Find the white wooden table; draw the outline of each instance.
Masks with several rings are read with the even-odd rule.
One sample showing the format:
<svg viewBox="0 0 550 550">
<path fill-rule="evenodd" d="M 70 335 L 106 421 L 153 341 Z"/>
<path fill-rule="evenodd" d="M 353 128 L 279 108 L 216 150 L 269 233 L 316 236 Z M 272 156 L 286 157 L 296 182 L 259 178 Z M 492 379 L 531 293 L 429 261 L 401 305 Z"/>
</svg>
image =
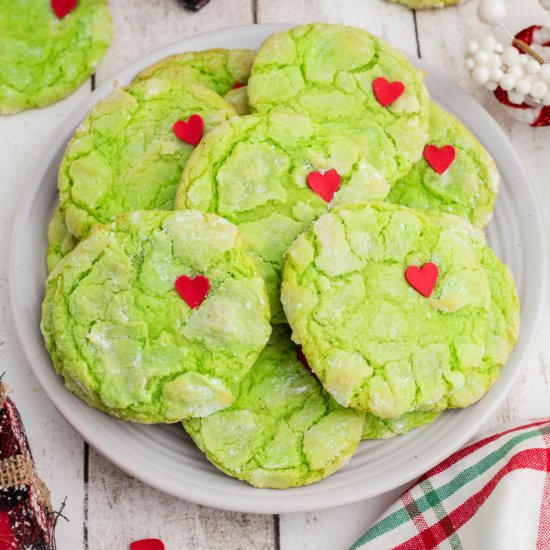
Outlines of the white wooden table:
<svg viewBox="0 0 550 550">
<path fill-rule="evenodd" d="M 203 32 L 236 25 L 281 22 L 303 23 L 315 21 L 342 22 L 360 26 L 390 41 L 395 45 L 422 58 L 445 73 L 486 107 L 508 133 L 534 183 L 545 217 L 550 219 L 550 128 L 534 130 L 511 119 L 485 92 L 476 88 L 464 69 L 463 55 L 466 39 L 482 37 L 488 30 L 478 23 L 475 16 L 476 0 L 469 0 L 461 6 L 440 11 L 416 12 L 378 0 L 214 0 L 198 14 L 187 13 L 173 0 L 111 0 L 115 26 L 115 38 L 96 75 L 69 98 L 48 108 L 0 118 L 0 371 L 6 371 L 6 377 L 25 422 L 40 474 L 51 489 L 55 507 L 67 496 L 66 515 L 70 522 L 60 520 L 57 535 L 59 550 L 126 550 L 132 540 L 151 537 L 162 537 L 168 550 L 193 548 L 222 549 L 346 549 L 397 495 L 398 490 L 371 500 L 318 513 L 272 516 L 250 515 L 224 512 L 184 502 L 163 494 L 125 475 L 88 446 L 57 413 L 39 386 L 21 350 L 9 309 L 7 272 L 9 241 L 14 214 L 22 192 L 53 133 L 63 119 L 91 90 L 130 62 L 168 43 Z M 486 427 L 510 420 L 550 415 L 550 298 L 546 297 L 546 312 L 541 324 L 538 343 L 515 388 Z M 536 0 L 509 0 L 509 24 L 515 30 L 536 23 L 550 25 L 550 13 L 543 11 Z"/>
</svg>

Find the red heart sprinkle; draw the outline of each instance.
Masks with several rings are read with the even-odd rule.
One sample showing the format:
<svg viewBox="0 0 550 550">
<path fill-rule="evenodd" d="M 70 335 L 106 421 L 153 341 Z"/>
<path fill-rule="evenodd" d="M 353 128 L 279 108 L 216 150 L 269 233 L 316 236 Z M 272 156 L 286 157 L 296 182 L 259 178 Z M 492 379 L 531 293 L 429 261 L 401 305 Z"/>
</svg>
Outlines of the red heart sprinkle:
<svg viewBox="0 0 550 550">
<path fill-rule="evenodd" d="M 453 163 L 456 157 L 456 149 L 451 145 L 446 145 L 440 148 L 432 144 L 428 144 L 424 150 L 424 157 L 429 164 L 438 174 L 442 175 Z"/>
<path fill-rule="evenodd" d="M 235 82 L 232 86 L 232 90 L 241 88 L 245 86 L 245 84 L 241 82 Z"/>
<path fill-rule="evenodd" d="M 200 306 L 206 297 L 210 288 L 209 279 L 201 275 L 192 278 L 184 275 L 177 278 L 175 282 L 175 289 L 189 306 L 194 309 Z"/>
<path fill-rule="evenodd" d="M 405 277 L 407 281 L 417 292 L 426 297 L 430 297 L 435 286 L 438 276 L 438 268 L 436 264 L 430 262 L 425 264 L 420 268 L 416 266 L 409 266 L 405 272 Z"/>
<path fill-rule="evenodd" d="M 130 550 L 165 550 L 165 545 L 161 540 L 157 539 L 145 539 L 137 541 L 130 543 Z"/>
<path fill-rule="evenodd" d="M 377 99 L 382 106 L 386 107 L 396 101 L 403 93 L 405 88 L 403 83 L 399 81 L 389 83 L 386 78 L 378 77 L 373 81 L 373 91 Z"/>
<path fill-rule="evenodd" d="M 317 171 L 312 172 L 308 175 L 307 180 L 308 185 L 311 189 L 328 203 L 332 200 L 341 183 L 341 177 L 335 169 L 331 169 L 324 173 Z"/>
<path fill-rule="evenodd" d="M 194 146 L 195 146 L 201 141 L 204 130 L 204 122 L 201 116 L 196 114 L 194 114 L 189 117 L 187 121 L 179 120 L 173 125 L 173 133 L 181 140 Z"/>
<path fill-rule="evenodd" d="M 54 12 L 59 19 L 63 18 L 75 8 L 79 0 L 51 0 L 51 6 Z"/>
</svg>

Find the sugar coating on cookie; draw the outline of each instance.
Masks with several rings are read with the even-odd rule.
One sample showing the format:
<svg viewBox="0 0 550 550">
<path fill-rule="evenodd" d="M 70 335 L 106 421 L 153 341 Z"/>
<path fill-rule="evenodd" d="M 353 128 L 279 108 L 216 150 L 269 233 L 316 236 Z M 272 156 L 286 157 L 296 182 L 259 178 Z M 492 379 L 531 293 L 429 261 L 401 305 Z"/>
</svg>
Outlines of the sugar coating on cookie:
<svg viewBox="0 0 550 550">
<path fill-rule="evenodd" d="M 49 105 L 70 94 L 91 75 L 105 52 L 111 40 L 112 26 L 107 0 L 79 0 L 75 8 L 62 19 L 58 19 L 48 0 L 27 0 L 23 3 L 6 0 L 0 0 L 0 114 L 14 113 L 21 110 Z"/>
<path fill-rule="evenodd" d="M 430 105 L 430 135 L 428 143 L 441 148 L 451 145 L 456 150 L 456 158 L 443 174 L 437 173 L 423 157 L 410 172 L 393 186 L 387 200 L 394 203 L 415 208 L 420 208 L 455 214 L 467 218 L 475 225 L 482 228 L 486 226 L 491 218 L 500 178 L 495 162 L 487 151 L 471 133 L 452 115 L 444 111 L 434 103 Z"/>
<path fill-rule="evenodd" d="M 387 439 L 407 433 L 412 430 L 430 423 L 436 420 L 440 413 L 432 411 L 413 411 L 404 414 L 396 418 L 388 419 L 381 418 L 366 412 L 363 428 L 362 439 Z"/>
<path fill-rule="evenodd" d="M 226 101 L 233 107 L 240 116 L 246 115 L 250 114 L 250 107 L 248 99 L 247 88 L 248 87 L 244 86 L 233 89 L 228 92 L 223 96 Z"/>
<path fill-rule="evenodd" d="M 308 114 L 312 120 L 334 127 L 360 129 L 365 121 L 375 121 L 395 143 L 399 151 L 399 176 L 405 175 L 420 158 L 428 136 L 429 97 L 419 70 L 412 65 L 403 54 L 385 42 L 363 30 L 338 24 L 313 24 L 300 26 L 271 35 L 260 48 L 255 59 L 248 85 L 248 95 L 252 111 L 265 112 L 275 110 Z M 389 105 L 383 106 L 372 89 L 377 78 L 385 78 L 389 86 L 396 82 L 404 85 L 404 92 Z"/>
<path fill-rule="evenodd" d="M 442 8 L 459 4 L 466 0 L 388 0 L 396 3 L 401 4 L 412 9 L 425 9 Z"/>
<path fill-rule="evenodd" d="M 240 386 L 237 398 L 231 407 L 202 418 L 195 418 L 184 422 L 185 428 L 210 461 L 221 470 L 256 487 L 281 489 L 309 484 L 328 476 L 346 464 L 356 450 L 361 437 L 364 415 L 358 411 L 341 407 L 325 392 L 320 384 L 297 359 L 295 345 L 291 342 L 288 327 L 274 327 L 270 341 Z"/>
<path fill-rule="evenodd" d="M 134 83 L 153 78 L 159 78 L 171 80 L 176 85 L 195 83 L 203 84 L 223 96 L 235 86 L 246 85 L 248 79 L 255 54 L 254 50 L 242 49 L 229 50 L 225 49 L 210 49 L 202 51 L 175 54 L 160 61 L 140 72 L 134 79 Z"/>
<path fill-rule="evenodd" d="M 248 371 L 267 342 L 270 332 L 268 303 L 263 280 L 258 276 L 253 260 L 244 252 L 236 227 L 218 216 L 190 210 L 183 212 L 140 211 L 121 216 L 109 225 L 97 228 L 57 265 L 47 281 L 47 291 L 43 306 L 42 331 L 56 369 L 63 377 L 68 388 L 92 406 L 120 418 L 148 423 L 157 422 L 175 422 L 189 417 L 206 415 L 229 406 L 235 398 L 233 390 Z M 175 281 L 182 277 L 208 277 L 210 288 L 199 307 L 190 307 L 175 288 Z"/>
<path fill-rule="evenodd" d="M 393 148 L 377 125 L 371 126 L 371 133 L 340 135 L 325 131 L 323 126 L 314 124 L 306 115 L 270 113 L 265 115 L 251 115 L 233 119 L 219 126 L 205 136 L 190 157 L 183 172 L 176 198 L 176 209 L 193 208 L 217 213 L 238 225 L 247 249 L 257 261 L 260 272 L 266 281 L 272 313 L 272 321 L 276 323 L 285 321 L 279 297 L 279 289 L 284 253 L 293 240 L 315 219 L 332 205 L 341 203 L 384 198 L 389 191 L 389 186 L 381 171 L 390 171 L 394 165 L 392 156 L 385 154 Z M 308 185 L 309 173 L 336 170 L 341 177 L 341 183 L 332 201 L 328 203 Z"/>
<path fill-rule="evenodd" d="M 176 87 L 171 80 L 151 78 L 126 88 L 119 88 L 94 108 L 79 127 L 68 145 L 60 167 L 58 183 L 61 201 L 69 229 L 78 239 L 88 235 L 96 224 L 108 223 L 118 214 L 141 209 L 172 209 L 176 191 L 183 167 L 194 146 L 179 139 L 174 133 L 173 126 L 179 120 L 187 121 L 191 115 L 199 115 L 204 121 L 205 131 L 237 115 L 234 109 L 215 92 L 200 84 L 191 84 Z"/>
<path fill-rule="evenodd" d="M 493 383 L 517 336 L 517 331 L 495 332 L 499 339 L 490 339 L 491 323 L 502 323 L 507 317 L 514 326 L 518 317 L 512 312 L 492 320 L 492 286 L 502 285 L 513 297 L 510 305 L 501 305 L 504 311 L 519 307 L 512 277 L 496 275 L 496 283 L 490 281 L 479 251 L 464 231 L 457 229 L 457 225 L 468 223 L 454 216 L 456 223 L 437 221 L 443 217 L 390 204 L 373 202 L 339 207 L 324 215 L 293 243 L 288 252 L 283 275 L 282 302 L 296 342 L 300 343 L 310 366 L 326 388 L 341 405 L 359 408 L 382 418 L 394 418 L 414 410 L 435 411 L 450 407 L 464 407 L 479 399 Z M 421 267 L 430 262 L 437 264 L 439 273 L 431 294 L 428 298 L 415 289 L 404 276 L 410 266 Z M 489 364 L 486 354 L 490 353 L 499 360 Z"/>
<path fill-rule="evenodd" d="M 48 245 L 46 254 L 47 268 L 49 274 L 52 271 L 65 255 L 74 249 L 78 241 L 70 232 L 67 226 L 64 212 L 60 205 L 58 205 L 48 226 Z"/>
</svg>

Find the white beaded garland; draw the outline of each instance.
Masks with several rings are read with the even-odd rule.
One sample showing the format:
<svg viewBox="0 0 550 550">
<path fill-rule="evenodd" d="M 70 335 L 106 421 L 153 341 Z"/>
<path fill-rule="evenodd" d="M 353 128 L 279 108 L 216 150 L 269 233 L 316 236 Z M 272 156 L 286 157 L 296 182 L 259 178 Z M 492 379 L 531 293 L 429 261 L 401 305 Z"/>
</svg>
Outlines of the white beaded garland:
<svg viewBox="0 0 550 550">
<path fill-rule="evenodd" d="M 489 61 L 489 53 L 485 51 L 481 50 L 477 51 L 474 55 L 474 59 L 475 63 L 479 66 L 487 65 Z"/>
<path fill-rule="evenodd" d="M 539 71 L 539 75 L 543 80 L 550 81 L 550 63 L 546 63 L 541 66 Z"/>
<path fill-rule="evenodd" d="M 505 48 L 502 54 L 502 59 L 505 64 L 509 66 L 515 65 L 518 60 L 520 55 L 517 49 L 512 46 L 508 46 L 510 47 Z"/>
<path fill-rule="evenodd" d="M 508 98 L 511 103 L 517 104 L 519 105 L 523 103 L 525 99 L 525 96 L 515 91 L 509 91 L 508 94 Z"/>
<path fill-rule="evenodd" d="M 522 77 L 524 72 L 521 66 L 517 65 L 513 66 L 508 69 L 508 74 L 515 78 L 517 80 Z"/>
<path fill-rule="evenodd" d="M 495 82 L 499 82 L 501 79 L 504 73 L 503 72 L 500 68 L 492 68 L 490 72 L 490 79 Z"/>
<path fill-rule="evenodd" d="M 508 74 L 506 74 L 501 78 L 500 83 L 500 85 L 503 90 L 507 91 L 511 90 L 515 87 L 516 83 L 516 79 L 512 76 Z M 478 69 L 474 69 L 474 71 L 476 70 Z"/>
<path fill-rule="evenodd" d="M 550 105 L 550 92 L 548 92 L 542 99 L 543 105 L 548 106 Z"/>
<path fill-rule="evenodd" d="M 469 54 L 472 54 L 478 51 L 479 47 L 478 43 L 475 41 L 470 41 L 467 46 L 467 50 Z"/>
<path fill-rule="evenodd" d="M 530 74 L 535 74 L 539 72 L 541 67 L 541 65 L 538 61 L 534 59 L 531 59 L 527 61 L 526 66 L 526 71 Z"/>
<path fill-rule="evenodd" d="M 477 83 L 480 84 L 485 84 L 489 79 L 489 69 L 485 67 L 481 66 L 475 68 L 472 72 L 472 76 Z"/>
<path fill-rule="evenodd" d="M 531 84 L 528 80 L 522 79 L 516 83 L 515 90 L 520 94 L 524 95 L 524 96 L 530 93 L 531 89 Z"/>
<path fill-rule="evenodd" d="M 548 90 L 548 88 L 545 83 L 541 82 L 536 82 L 532 84 L 530 95 L 534 98 L 537 99 L 541 99 L 544 97 Z"/>
</svg>

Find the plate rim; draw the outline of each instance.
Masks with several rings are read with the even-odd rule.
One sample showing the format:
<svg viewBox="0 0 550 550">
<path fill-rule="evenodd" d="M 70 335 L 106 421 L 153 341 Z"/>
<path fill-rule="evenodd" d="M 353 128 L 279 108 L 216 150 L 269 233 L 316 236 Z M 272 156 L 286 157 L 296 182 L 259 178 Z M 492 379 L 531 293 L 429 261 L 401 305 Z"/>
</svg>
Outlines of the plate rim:
<svg viewBox="0 0 550 550">
<path fill-rule="evenodd" d="M 454 452 L 472 438 L 507 396 L 532 352 L 540 327 L 539 321 L 543 312 L 544 296 L 540 299 L 532 315 L 537 329 L 520 335 L 523 344 L 522 363 L 509 375 L 503 388 L 490 400 L 486 397 L 473 406 L 478 408 L 479 416 L 453 443 L 437 453 L 429 460 L 412 466 L 399 476 L 398 472 L 382 490 L 369 491 L 369 487 L 357 486 L 357 491 L 333 501 L 309 496 L 309 505 L 304 503 L 308 496 L 298 496 L 299 488 L 278 491 L 246 487 L 254 491 L 254 497 L 237 499 L 233 494 L 216 494 L 198 491 L 191 485 L 174 485 L 168 477 L 155 477 L 156 473 L 142 469 L 139 462 L 125 460 L 119 449 L 111 450 L 100 433 L 96 432 L 95 424 L 79 424 L 71 418 L 74 401 L 81 402 L 62 386 L 63 392 L 59 398 L 59 389 L 39 363 L 23 336 L 27 333 L 22 313 L 17 308 L 20 280 L 18 276 L 18 245 L 25 218 L 24 214 L 30 207 L 30 201 L 38 191 L 47 165 L 51 163 L 65 141 L 64 135 L 73 127 L 75 118 L 79 120 L 110 90 L 114 79 L 125 83 L 140 70 L 177 49 L 182 52 L 193 50 L 193 42 L 229 36 L 257 33 L 265 38 L 271 33 L 295 26 L 295 24 L 280 23 L 236 26 L 199 34 L 174 42 L 140 58 L 116 73 L 92 92 L 69 113 L 57 128 L 36 165 L 31 180 L 26 186 L 19 203 L 12 228 L 8 265 L 10 307 L 20 344 L 30 365 L 42 388 L 57 410 L 76 432 L 111 462 L 133 477 L 168 494 L 199 504 L 237 512 L 275 514 L 280 513 L 313 511 L 341 506 L 376 496 L 411 481 Z M 546 292 L 547 248 L 541 211 L 534 187 L 519 157 L 504 131 L 486 110 L 470 96 L 441 72 L 415 56 L 409 55 L 416 65 L 429 71 L 428 81 L 434 81 L 451 91 L 457 102 L 465 102 L 473 112 L 506 147 L 507 153 L 526 184 L 525 188 L 534 209 L 533 221 L 537 224 L 536 232 L 539 238 L 540 270 L 537 274 L 536 288 L 543 296 Z"/>
</svg>

